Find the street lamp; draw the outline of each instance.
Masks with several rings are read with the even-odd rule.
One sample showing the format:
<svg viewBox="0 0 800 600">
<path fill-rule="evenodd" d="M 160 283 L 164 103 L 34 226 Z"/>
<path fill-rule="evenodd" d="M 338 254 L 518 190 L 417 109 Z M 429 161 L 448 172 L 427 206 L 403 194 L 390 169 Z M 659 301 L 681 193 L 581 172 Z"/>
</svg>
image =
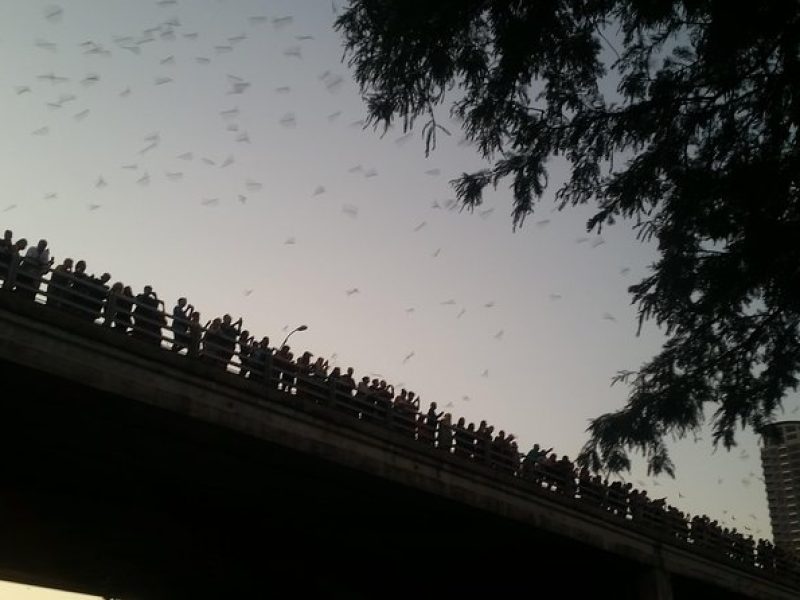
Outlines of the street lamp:
<svg viewBox="0 0 800 600">
<path fill-rule="evenodd" d="M 284 340 L 278 349 L 279 351 L 284 345 L 285 347 L 286 343 L 291 335 L 296 332 L 300 331 L 304 331 L 308 329 L 309 328 L 305 325 L 300 325 L 289 333 Z"/>
</svg>

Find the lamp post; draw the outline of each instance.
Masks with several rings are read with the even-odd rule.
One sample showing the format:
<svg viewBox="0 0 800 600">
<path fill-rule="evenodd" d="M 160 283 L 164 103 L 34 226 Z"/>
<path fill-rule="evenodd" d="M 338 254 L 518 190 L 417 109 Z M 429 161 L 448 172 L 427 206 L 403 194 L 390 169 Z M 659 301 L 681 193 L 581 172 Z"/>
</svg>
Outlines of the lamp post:
<svg viewBox="0 0 800 600">
<path fill-rule="evenodd" d="M 277 349 L 279 350 L 285 346 L 290 336 L 294 333 L 300 331 L 304 331 L 308 329 L 309 328 L 305 325 L 300 325 L 289 333 L 281 344 L 279 348 Z"/>
</svg>

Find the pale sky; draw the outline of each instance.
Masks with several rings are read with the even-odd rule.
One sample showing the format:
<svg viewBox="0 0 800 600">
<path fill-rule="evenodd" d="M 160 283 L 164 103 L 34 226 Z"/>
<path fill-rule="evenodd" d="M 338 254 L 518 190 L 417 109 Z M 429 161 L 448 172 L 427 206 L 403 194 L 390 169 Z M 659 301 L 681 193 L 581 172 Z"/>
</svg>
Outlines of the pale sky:
<svg viewBox="0 0 800 600">
<path fill-rule="evenodd" d="M 663 340 L 653 323 L 636 337 L 636 313 L 626 289 L 645 275 L 655 250 L 636 241 L 628 223 L 620 223 L 598 236 L 584 232 L 592 207 L 553 212 L 552 192 L 518 232 L 511 232 L 511 192 L 503 183 L 474 214 L 448 209 L 454 195 L 448 180 L 484 164 L 463 142 L 456 122 L 427 160 L 419 128 L 406 138 L 398 128 L 382 137 L 360 125 L 366 111 L 344 63 L 330 0 L 183 0 L 175 1 L 69 0 L 60 10 L 50 1 L 0 0 L 0 50 L 7 59 L 0 80 L 4 125 L 0 155 L 5 192 L 0 202 L 0 225 L 29 240 L 48 239 L 55 259 L 86 259 L 91 273 L 108 272 L 137 291 L 150 283 L 169 307 L 183 294 L 209 319 L 229 311 L 257 336 L 269 335 L 275 345 L 299 323 L 310 327 L 290 340 L 296 355 L 306 349 L 356 373 L 383 378 L 476 423 L 482 419 L 517 436 L 523 452 L 536 442 L 574 458 L 586 438 L 588 419 L 624 406 L 626 388 L 609 384 L 616 370 L 636 368 L 656 352 Z M 770 534 L 756 438 L 745 432 L 733 453 L 712 449 L 709 436 L 672 445 L 678 479 L 647 479 L 640 457 L 630 478 L 653 497 L 662 497 L 691 514 L 706 513 L 728 525 L 767 538 Z M 0 588 L 0 598 L 46 598 L 50 595 L 28 595 Z M 562 165 L 553 163 L 551 181 L 564 179 Z M 794 397 L 786 403 L 787 418 L 800 405 Z"/>
</svg>

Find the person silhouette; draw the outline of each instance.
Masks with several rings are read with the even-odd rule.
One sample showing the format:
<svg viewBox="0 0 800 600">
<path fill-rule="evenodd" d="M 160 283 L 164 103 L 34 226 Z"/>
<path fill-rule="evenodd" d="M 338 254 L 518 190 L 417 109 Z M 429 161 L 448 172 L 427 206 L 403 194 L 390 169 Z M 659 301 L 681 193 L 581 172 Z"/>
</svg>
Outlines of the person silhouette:
<svg viewBox="0 0 800 600">
<path fill-rule="evenodd" d="M 47 296 L 46 305 L 58 309 L 63 309 L 62 299 L 69 298 L 69 291 L 72 279 L 73 261 L 71 258 L 65 258 L 62 263 L 53 270 L 47 289 Z"/>
<path fill-rule="evenodd" d="M 171 327 L 173 335 L 172 351 L 177 352 L 188 347 L 190 341 L 188 332 L 189 330 L 190 317 L 194 310 L 192 305 L 187 303 L 186 297 L 180 297 L 172 311 L 172 322 Z"/>
<path fill-rule="evenodd" d="M 15 246 L 12 239 L 14 233 L 10 230 L 5 230 L 4 237 L 0 241 L 0 277 L 5 283 L 8 278 L 10 265 L 12 257 L 15 255 Z"/>
<path fill-rule="evenodd" d="M 50 256 L 47 246 L 47 240 L 41 239 L 36 246 L 28 248 L 26 253 L 20 264 L 19 271 L 17 277 L 17 286 L 16 290 L 20 296 L 32 300 L 34 300 L 39 290 L 42 275 L 47 272 L 54 261 Z"/>
</svg>

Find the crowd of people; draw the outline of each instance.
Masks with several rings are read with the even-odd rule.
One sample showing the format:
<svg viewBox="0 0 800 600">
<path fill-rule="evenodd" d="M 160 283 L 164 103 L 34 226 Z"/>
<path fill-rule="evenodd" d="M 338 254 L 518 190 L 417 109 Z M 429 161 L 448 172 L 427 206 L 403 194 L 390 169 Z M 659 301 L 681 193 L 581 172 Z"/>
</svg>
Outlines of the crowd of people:
<svg viewBox="0 0 800 600">
<path fill-rule="evenodd" d="M 397 390 L 384 380 L 363 377 L 356 383 L 353 368 L 330 367 L 329 362 L 306 351 L 296 359 L 288 345 L 273 349 L 267 336 L 258 340 L 243 328 L 242 318 L 235 321 L 229 314 L 201 323 L 200 314 L 185 298 L 179 298 L 168 317 L 165 305 L 149 285 L 135 296 L 130 286 L 111 281 L 110 274 L 88 275 L 85 261 L 67 258 L 55 267 L 45 239 L 29 249 L 26 239 L 13 240 L 13 233 L 8 229 L 0 243 L 0 275 L 4 290 L 34 302 L 39 297 L 48 308 L 107 327 L 119 333 L 187 357 L 207 366 L 273 389 L 324 404 L 363 421 L 385 427 L 452 457 L 482 465 L 523 482 L 532 491 L 581 505 L 648 531 L 754 567 L 799 578 L 797 558 L 768 542 L 725 527 L 705 516 L 692 517 L 667 504 L 665 498 L 652 499 L 629 483 L 611 482 L 583 468 L 577 469 L 567 456 L 561 457 L 536 445 L 523 456 L 513 435 L 482 421 L 478 426 L 439 410 L 435 401 L 423 412 L 419 395 L 404 389 Z"/>
</svg>

